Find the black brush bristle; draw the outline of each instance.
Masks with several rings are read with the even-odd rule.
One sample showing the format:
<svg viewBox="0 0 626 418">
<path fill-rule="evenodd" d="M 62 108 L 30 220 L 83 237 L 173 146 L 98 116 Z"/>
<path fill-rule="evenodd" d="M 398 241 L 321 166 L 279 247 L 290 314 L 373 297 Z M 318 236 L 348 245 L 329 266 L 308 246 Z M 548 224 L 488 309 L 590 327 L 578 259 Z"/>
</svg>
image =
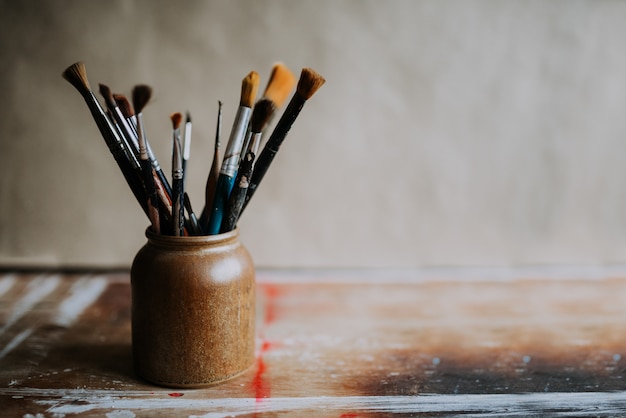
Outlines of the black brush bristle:
<svg viewBox="0 0 626 418">
<path fill-rule="evenodd" d="M 251 117 L 250 126 L 251 132 L 256 133 L 260 133 L 264 129 L 276 108 L 274 102 L 269 99 L 261 99 L 256 103 Z"/>
<path fill-rule="evenodd" d="M 152 89 L 150 86 L 143 84 L 134 87 L 132 91 L 132 101 L 135 114 L 141 113 L 143 109 L 150 99 L 152 94 Z"/>
</svg>

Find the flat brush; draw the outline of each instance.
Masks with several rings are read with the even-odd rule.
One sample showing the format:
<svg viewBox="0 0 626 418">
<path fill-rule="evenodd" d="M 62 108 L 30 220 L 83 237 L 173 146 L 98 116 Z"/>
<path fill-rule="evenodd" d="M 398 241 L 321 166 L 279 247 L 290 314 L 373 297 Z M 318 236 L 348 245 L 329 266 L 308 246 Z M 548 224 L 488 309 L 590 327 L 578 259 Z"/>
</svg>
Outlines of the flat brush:
<svg viewBox="0 0 626 418">
<path fill-rule="evenodd" d="M 170 116 L 173 128 L 172 143 L 172 193 L 172 208 L 173 230 L 175 236 L 184 236 L 184 187 L 183 183 L 184 175 L 182 149 L 180 138 L 180 126 L 182 119 L 182 114 L 177 112 Z"/>
<path fill-rule="evenodd" d="M 253 70 L 243 79 L 239 106 L 237 112 L 233 125 L 221 167 L 209 220 L 207 231 L 208 235 L 218 234 L 220 230 L 225 208 L 235 180 L 236 173 L 239 163 L 239 158 L 245 135 L 258 87 L 259 81 L 259 75 Z"/>
<path fill-rule="evenodd" d="M 250 144 L 240 165 L 232 192 L 229 197 L 226 207 L 225 216 L 222 222 L 220 233 L 227 232 L 235 228 L 243 206 L 254 164 L 255 156 L 258 150 L 261 135 L 265 127 L 275 108 L 273 102 L 267 99 L 261 99 L 255 106 L 252 114 L 250 123 L 251 137 Z"/>
<path fill-rule="evenodd" d="M 273 102 L 276 110 L 281 109 L 296 85 L 297 81 L 296 77 L 284 63 L 276 63 L 273 67 L 266 87 L 263 94 L 262 99 L 267 99 Z M 277 112 L 273 112 L 268 119 L 267 125 L 271 124 Z"/>
<path fill-rule="evenodd" d="M 131 130 L 133 130 L 135 134 L 131 139 L 138 152 L 139 148 L 137 133 L 137 117 L 126 97 L 120 94 L 113 94 L 113 98 L 118 106 L 121 112 L 125 117 Z M 168 197 L 168 200 L 171 200 L 172 190 L 171 192 L 171 187 L 151 147 L 149 142 L 146 143 L 148 157 Z"/>
<path fill-rule="evenodd" d="M 204 231 L 208 228 L 208 224 L 218 179 L 221 165 L 220 152 L 221 124 L 222 126 L 222 102 L 218 100 L 218 113 L 216 127 L 216 133 L 215 137 L 213 158 L 212 163 L 207 180 L 205 188 L 205 205 L 199 221 L 201 227 Z"/>
<path fill-rule="evenodd" d="M 134 112 L 130 103 L 124 95 L 120 94 L 113 94 L 113 97 L 122 114 L 126 119 L 129 126 L 134 131 L 136 137 L 136 118 Z"/>
<path fill-rule="evenodd" d="M 145 132 L 142 113 L 144 107 L 150 99 L 152 92 L 151 86 L 143 85 L 136 85 L 132 92 L 132 97 L 133 105 L 137 120 L 137 132 L 140 160 L 146 193 L 148 197 L 148 213 L 152 226 L 153 232 L 160 234 L 161 230 L 160 226 L 159 203 L 158 197 L 152 170 L 153 168 L 148 156 L 146 143 Z"/>
<path fill-rule="evenodd" d="M 284 63 L 276 63 L 273 67 L 267 84 L 262 97 L 271 100 L 279 109 L 284 104 L 295 86 L 297 81 L 295 76 Z"/>
<path fill-rule="evenodd" d="M 250 122 L 250 139 L 248 145 L 243 151 L 244 154 L 251 150 L 256 156 L 261 140 L 262 134 L 270 119 L 274 113 L 276 108 L 274 102 L 269 99 L 265 98 L 258 101 L 255 105 Z"/>
<path fill-rule="evenodd" d="M 281 107 L 292 90 L 296 83 L 295 75 L 282 63 L 276 63 L 273 67 L 264 92 L 260 100 L 255 105 L 253 109 L 253 114 L 260 101 L 270 100 L 273 104 L 274 108 L 269 116 L 267 124 L 269 124 L 276 110 Z M 244 155 L 248 149 L 251 136 L 251 128 L 249 125 L 248 128 L 242 149 L 242 155 Z"/>
<path fill-rule="evenodd" d="M 123 145 L 134 168 L 139 169 L 140 165 L 137 158 L 138 154 L 137 148 L 134 144 L 136 133 L 130 126 L 127 119 L 125 117 L 117 104 L 109 87 L 103 84 L 99 84 L 99 89 L 100 93 L 104 99 L 107 107 L 115 123 L 118 127 L 123 141 Z"/>
<path fill-rule="evenodd" d="M 164 229 L 169 232 L 171 225 L 172 207 L 171 196 L 165 188 L 161 179 L 153 169 L 153 177 L 157 194 L 160 204 L 161 224 L 162 233 Z M 137 136 L 137 123 L 135 114 L 130 103 L 126 97 L 120 94 L 112 94 L 116 104 L 119 108 L 123 116 L 126 120 L 132 134 L 131 137 L 133 149 L 139 159 L 139 146 Z M 148 156 L 150 158 L 150 144 L 147 142 Z M 138 170 L 141 172 L 141 165 Z"/>
<path fill-rule="evenodd" d="M 104 140 L 115 160 L 132 192 L 144 211 L 148 214 L 148 209 L 146 199 L 146 195 L 140 178 L 128 159 L 125 157 L 122 145 L 122 141 L 117 132 L 98 101 L 92 91 L 88 80 L 84 63 L 77 62 L 66 69 L 62 74 L 63 78 L 73 85 L 83 97 L 98 128 Z"/>
<path fill-rule="evenodd" d="M 307 100 L 311 98 L 320 87 L 325 83 L 325 79 L 315 71 L 309 68 L 304 68 L 301 73 L 296 90 L 285 110 L 259 156 L 255 164 L 248 190 L 242 210 L 243 211 L 251 199 L 272 162 L 281 145 Z"/>
</svg>

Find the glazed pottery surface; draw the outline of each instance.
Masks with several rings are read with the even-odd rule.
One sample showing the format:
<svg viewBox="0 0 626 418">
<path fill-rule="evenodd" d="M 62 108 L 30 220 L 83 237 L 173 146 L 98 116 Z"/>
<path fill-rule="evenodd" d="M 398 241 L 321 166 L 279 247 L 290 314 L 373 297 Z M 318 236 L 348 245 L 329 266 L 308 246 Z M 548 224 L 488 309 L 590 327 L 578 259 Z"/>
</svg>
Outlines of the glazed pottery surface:
<svg viewBox="0 0 626 418">
<path fill-rule="evenodd" d="M 131 271 L 132 307 L 132 341 L 135 370 L 142 378 L 159 385 L 175 387 L 200 387 L 215 384 L 235 376 L 246 370 L 254 361 L 255 287 L 255 270 L 250 254 L 240 242 L 237 230 L 218 235 L 179 237 L 156 235 L 147 230 L 146 234 L 148 241 L 135 257 Z"/>
</svg>

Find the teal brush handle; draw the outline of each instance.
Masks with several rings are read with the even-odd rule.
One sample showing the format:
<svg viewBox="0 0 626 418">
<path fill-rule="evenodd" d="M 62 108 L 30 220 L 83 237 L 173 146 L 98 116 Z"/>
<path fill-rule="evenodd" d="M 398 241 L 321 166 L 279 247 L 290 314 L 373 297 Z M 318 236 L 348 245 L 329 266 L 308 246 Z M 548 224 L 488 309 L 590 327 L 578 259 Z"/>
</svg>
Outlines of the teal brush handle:
<svg viewBox="0 0 626 418">
<path fill-rule="evenodd" d="M 235 181 L 235 178 L 222 173 L 220 173 L 217 183 L 213 203 L 213 207 L 211 211 L 209 223 L 206 233 L 209 235 L 219 234 L 227 203 Z"/>
</svg>

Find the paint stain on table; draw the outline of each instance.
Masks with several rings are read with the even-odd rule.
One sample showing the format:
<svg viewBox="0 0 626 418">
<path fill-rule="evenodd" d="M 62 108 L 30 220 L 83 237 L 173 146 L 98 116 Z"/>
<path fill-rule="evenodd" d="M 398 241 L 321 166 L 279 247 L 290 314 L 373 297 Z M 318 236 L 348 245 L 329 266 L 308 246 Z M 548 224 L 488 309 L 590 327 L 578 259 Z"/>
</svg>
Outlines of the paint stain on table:
<svg viewBox="0 0 626 418">
<path fill-rule="evenodd" d="M 595 416 L 620 416 L 626 405 L 626 280 L 615 279 L 568 281 L 519 280 L 504 282 L 449 282 L 392 283 L 378 282 L 358 283 L 332 282 L 262 283 L 258 284 L 257 349 L 255 364 L 243 374 L 215 387 L 181 392 L 156 387 L 140 380 L 133 374 L 130 341 L 130 289 L 127 275 L 21 275 L 0 275 L 0 401 L 9 415 L 79 416 L 102 415 L 116 410 L 141 416 L 279 416 L 295 410 L 298 416 L 373 417 L 392 413 L 396 416 L 429 416 L 500 411 L 500 417 L 554 412 L 576 414 L 592 408 Z"/>
</svg>

